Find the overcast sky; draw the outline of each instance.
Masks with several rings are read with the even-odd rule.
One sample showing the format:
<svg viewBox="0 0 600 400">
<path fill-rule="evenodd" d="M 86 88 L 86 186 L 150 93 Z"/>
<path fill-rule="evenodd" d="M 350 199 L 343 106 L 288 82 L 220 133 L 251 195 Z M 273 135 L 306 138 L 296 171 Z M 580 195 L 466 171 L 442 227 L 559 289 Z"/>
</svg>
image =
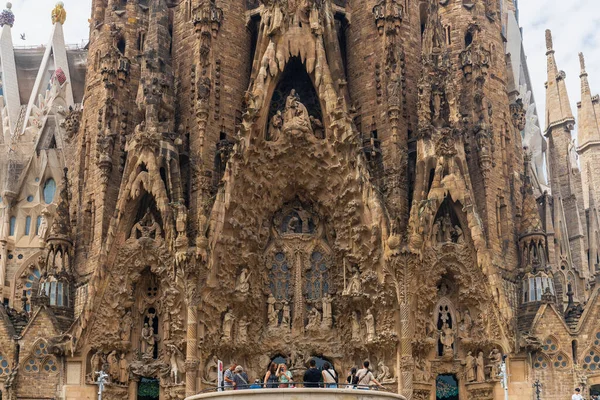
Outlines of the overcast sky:
<svg viewBox="0 0 600 400">
<path fill-rule="evenodd" d="M 580 88 L 578 52 L 583 51 L 586 57 L 587 69 L 593 94 L 600 92 L 600 51 L 598 51 L 600 35 L 600 0 L 519 0 L 520 23 L 523 28 L 525 47 L 540 118 L 544 117 L 545 93 L 544 84 L 546 80 L 545 29 L 552 29 L 558 67 L 566 72 L 568 88 L 573 111 L 576 116 L 576 104 L 580 99 Z M 15 45 L 35 45 L 44 44 L 48 41 L 51 27 L 50 13 L 55 3 L 55 0 L 13 0 L 13 8 L 16 18 L 13 33 Z M 85 43 L 88 36 L 88 22 L 91 12 L 91 0 L 63 0 L 68 15 L 64 28 L 66 40 L 69 44 Z M 26 41 L 20 39 L 20 33 L 25 33 Z M 543 119 L 540 124 L 544 130 Z"/>
</svg>

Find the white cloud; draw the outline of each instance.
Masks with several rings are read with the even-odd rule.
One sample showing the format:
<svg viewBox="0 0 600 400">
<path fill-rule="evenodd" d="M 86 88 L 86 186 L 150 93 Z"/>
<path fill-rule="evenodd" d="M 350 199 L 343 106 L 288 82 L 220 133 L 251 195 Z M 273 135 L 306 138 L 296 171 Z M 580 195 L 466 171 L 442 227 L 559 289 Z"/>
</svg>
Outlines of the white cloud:
<svg viewBox="0 0 600 400">
<path fill-rule="evenodd" d="M 544 130 L 545 92 L 544 84 L 547 78 L 546 65 L 545 29 L 552 29 L 555 54 L 559 70 L 565 70 L 567 78 L 568 91 L 573 113 L 577 115 L 576 103 L 580 100 L 580 71 L 578 53 L 583 52 L 585 56 L 587 70 L 593 95 L 600 90 L 600 51 L 598 51 L 600 32 L 597 28 L 600 21 L 600 2 L 596 0 L 579 0 L 575 1 L 553 0 L 521 0 L 519 4 L 520 12 L 520 23 L 523 28 L 524 44 L 534 92 L 542 126 Z"/>
<path fill-rule="evenodd" d="M 46 45 L 49 40 L 52 28 L 51 13 L 57 1 L 58 0 L 12 0 L 12 10 L 15 15 L 15 23 L 12 30 L 13 34 L 13 41 L 15 46 L 29 46 Z M 86 44 L 89 36 L 89 27 L 88 20 L 91 14 L 91 6 L 92 0 L 62 0 L 65 6 L 67 13 L 67 19 L 64 25 L 65 41 L 69 44 Z M 25 34 L 26 40 L 22 40 L 20 34 Z"/>
</svg>

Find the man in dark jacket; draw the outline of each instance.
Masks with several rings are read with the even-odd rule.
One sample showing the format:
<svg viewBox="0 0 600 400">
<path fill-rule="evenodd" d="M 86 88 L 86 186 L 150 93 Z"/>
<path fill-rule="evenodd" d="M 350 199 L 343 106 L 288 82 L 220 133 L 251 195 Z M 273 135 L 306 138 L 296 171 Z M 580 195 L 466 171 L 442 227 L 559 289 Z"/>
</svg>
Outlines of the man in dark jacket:
<svg viewBox="0 0 600 400">
<path fill-rule="evenodd" d="M 320 372 L 316 367 L 316 362 L 313 358 L 309 362 L 309 369 L 305 372 L 303 380 L 304 380 L 304 387 L 309 388 L 316 388 L 321 386 L 322 378 L 321 370 Z"/>
</svg>

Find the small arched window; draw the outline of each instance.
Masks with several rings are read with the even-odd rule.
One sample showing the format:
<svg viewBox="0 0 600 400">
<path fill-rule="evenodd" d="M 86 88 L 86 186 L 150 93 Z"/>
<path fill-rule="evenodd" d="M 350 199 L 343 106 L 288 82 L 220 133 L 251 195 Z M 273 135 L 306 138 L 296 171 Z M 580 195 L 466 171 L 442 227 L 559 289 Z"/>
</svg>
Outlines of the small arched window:
<svg viewBox="0 0 600 400">
<path fill-rule="evenodd" d="M 36 222 L 36 235 L 40 234 L 39 233 L 39 229 L 41 225 L 42 220 L 42 216 L 38 216 Z"/>
<path fill-rule="evenodd" d="M 467 47 L 472 44 L 473 40 L 473 36 L 472 32 L 468 31 L 465 35 L 465 47 Z"/>
<path fill-rule="evenodd" d="M 31 217 L 29 216 L 26 217 L 25 230 L 25 234 L 26 236 L 30 235 L 31 221 Z"/>
<path fill-rule="evenodd" d="M 544 294 L 549 291 L 551 295 L 555 295 L 555 291 L 553 282 L 551 277 L 549 277 L 546 273 L 541 272 L 536 275 L 528 274 L 525 277 L 523 281 L 523 303 L 541 301 Z"/>
<path fill-rule="evenodd" d="M 44 185 L 43 194 L 44 200 L 46 204 L 50 204 L 53 202 L 56 192 L 56 182 L 51 178 L 46 181 Z"/>
<path fill-rule="evenodd" d="M 14 216 L 10 218 L 9 229 L 9 236 L 15 236 L 16 226 L 16 217 Z"/>
</svg>

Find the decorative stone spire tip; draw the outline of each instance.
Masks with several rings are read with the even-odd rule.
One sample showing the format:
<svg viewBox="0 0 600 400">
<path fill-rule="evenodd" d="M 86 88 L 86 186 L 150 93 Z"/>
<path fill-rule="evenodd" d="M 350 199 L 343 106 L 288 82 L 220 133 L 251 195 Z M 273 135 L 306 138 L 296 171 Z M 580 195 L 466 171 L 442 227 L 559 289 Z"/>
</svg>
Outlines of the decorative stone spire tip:
<svg viewBox="0 0 600 400">
<path fill-rule="evenodd" d="M 548 51 L 552 51 L 553 49 L 553 42 L 551 30 L 547 29 L 545 32 L 546 38 L 546 46 Z"/>
<path fill-rule="evenodd" d="M 584 55 L 581 51 L 579 54 L 580 65 L 581 67 L 581 72 L 582 74 L 586 72 L 585 60 Z"/>
<path fill-rule="evenodd" d="M 14 24 L 15 18 L 14 14 L 11 9 L 12 5 L 11 1 L 6 3 L 6 7 L 0 14 L 0 26 L 4 27 L 2 26 L 9 25 L 11 28 Z"/>
<path fill-rule="evenodd" d="M 52 22 L 54 24 L 59 23 L 62 25 L 65 23 L 67 14 L 65 9 L 64 8 L 64 4 L 61 0 L 60 1 L 56 3 L 56 5 L 51 14 Z"/>
</svg>

